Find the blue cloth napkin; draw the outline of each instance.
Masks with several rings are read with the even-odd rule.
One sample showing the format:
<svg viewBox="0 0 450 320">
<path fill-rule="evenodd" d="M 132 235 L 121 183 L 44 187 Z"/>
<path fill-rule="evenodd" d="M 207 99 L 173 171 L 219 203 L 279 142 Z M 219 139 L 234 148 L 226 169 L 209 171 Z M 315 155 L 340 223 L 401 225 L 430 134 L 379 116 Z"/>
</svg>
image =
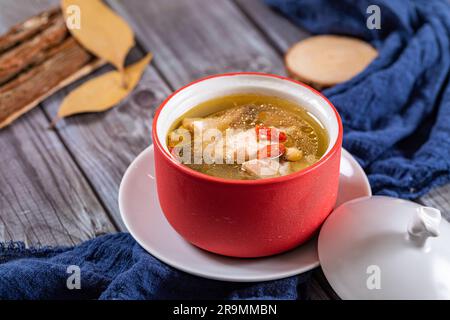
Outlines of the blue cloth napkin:
<svg viewBox="0 0 450 320">
<path fill-rule="evenodd" d="M 349 81 L 324 91 L 326 95 L 338 109 L 344 123 L 344 147 L 356 157 L 367 173 L 374 193 L 412 199 L 425 194 L 430 188 L 450 182 L 450 93 L 449 78 L 450 56 L 450 1 L 446 0 L 357 0 L 265 0 L 268 4 L 279 10 L 301 27 L 315 34 L 338 34 L 358 37 L 371 43 L 379 50 L 379 57 L 363 72 Z M 381 16 L 381 29 L 370 30 L 365 23 L 369 16 L 366 12 L 370 5 L 379 5 Z"/>
<path fill-rule="evenodd" d="M 294 299 L 307 298 L 305 287 L 309 274 L 298 277 L 292 277 L 276 281 L 256 283 L 235 283 L 210 280 L 192 276 L 174 269 L 161 262 L 142 249 L 128 233 L 118 233 L 101 236 L 72 248 L 54 248 L 26 249 L 22 243 L 11 243 L 0 246 L 0 300 L 5 299 Z M 77 278 L 79 274 L 80 289 L 77 289 Z"/>
<path fill-rule="evenodd" d="M 446 1 L 344 0 L 337 1 L 315 0 L 267 0 L 272 6 L 276 7 L 300 25 L 314 33 L 331 33 L 351 35 L 365 39 L 378 48 L 379 56 L 366 70 L 353 79 L 324 92 L 339 109 L 345 128 L 344 146 L 360 161 L 368 174 L 375 193 L 414 199 L 432 187 L 449 181 L 450 159 L 450 88 L 448 84 L 449 65 L 450 8 Z M 211 299 L 293 299 L 304 298 L 307 275 L 260 283 L 229 283 L 198 278 L 175 270 L 149 255 L 128 234 L 120 233 L 99 237 L 72 248 L 55 248 L 27 249 L 20 243 L 0 245 L 0 299 L 184 299 L 204 298 Z M 366 29 L 367 6 L 377 4 L 381 10 L 381 30 Z M 80 289 L 68 289 L 67 283 L 76 272 L 72 265 L 80 268 Z"/>
</svg>

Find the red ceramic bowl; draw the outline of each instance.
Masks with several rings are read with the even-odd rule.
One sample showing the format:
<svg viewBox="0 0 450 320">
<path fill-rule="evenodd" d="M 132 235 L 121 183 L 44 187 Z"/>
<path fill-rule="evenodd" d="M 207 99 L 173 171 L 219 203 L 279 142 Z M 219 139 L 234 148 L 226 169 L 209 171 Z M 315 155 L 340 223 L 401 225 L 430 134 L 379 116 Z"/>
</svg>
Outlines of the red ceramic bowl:
<svg viewBox="0 0 450 320">
<path fill-rule="evenodd" d="M 317 91 L 303 84 L 281 76 L 257 73 L 235 73 L 217 75 L 194 82 L 176 91 L 160 106 L 155 115 L 152 132 L 155 149 L 155 165 L 157 189 L 161 207 L 168 221 L 177 232 L 189 242 L 205 250 L 224 255 L 238 257 L 258 257 L 276 254 L 298 246 L 312 237 L 332 210 L 337 197 L 341 148 L 343 131 L 339 115 L 330 102 Z M 323 124 L 329 135 L 329 146 L 323 157 L 315 164 L 303 170 L 286 176 L 256 180 L 231 180 L 212 177 L 193 170 L 179 163 L 170 155 L 166 143 L 167 134 L 173 123 L 188 110 L 202 102 L 213 98 L 238 93 L 259 93 L 267 95 L 277 96 L 297 102 L 305 108 Z"/>
</svg>

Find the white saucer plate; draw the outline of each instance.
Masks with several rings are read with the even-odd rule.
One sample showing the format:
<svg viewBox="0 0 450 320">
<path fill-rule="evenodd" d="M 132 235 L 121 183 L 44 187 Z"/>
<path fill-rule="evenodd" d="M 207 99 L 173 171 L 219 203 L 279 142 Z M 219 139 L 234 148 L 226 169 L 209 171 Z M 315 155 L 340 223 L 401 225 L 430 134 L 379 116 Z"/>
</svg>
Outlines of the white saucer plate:
<svg viewBox="0 0 450 320">
<path fill-rule="evenodd" d="M 160 207 L 157 195 L 154 174 L 154 156 L 153 145 L 145 150 L 131 163 L 122 180 L 119 191 L 119 206 L 122 218 L 128 230 L 137 242 L 147 251 L 158 259 L 179 270 L 195 275 L 206 278 L 225 281 L 246 282 L 265 281 L 279 279 L 303 273 L 319 266 L 319 262 L 317 250 L 317 237 L 302 245 L 288 252 L 270 257 L 245 259 L 226 257 L 207 252 L 192 245 L 175 232 L 166 219 Z M 346 150 L 342 150 L 341 167 L 337 205 L 356 198 L 371 195 L 371 189 L 366 175 L 354 158 Z"/>
</svg>

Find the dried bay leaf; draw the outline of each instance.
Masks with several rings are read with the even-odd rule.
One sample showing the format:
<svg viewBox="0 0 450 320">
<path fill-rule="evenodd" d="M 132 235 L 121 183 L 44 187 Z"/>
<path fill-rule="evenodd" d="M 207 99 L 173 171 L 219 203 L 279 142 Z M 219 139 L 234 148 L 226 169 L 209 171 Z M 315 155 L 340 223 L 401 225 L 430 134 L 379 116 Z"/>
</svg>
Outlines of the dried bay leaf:
<svg viewBox="0 0 450 320">
<path fill-rule="evenodd" d="M 80 14 L 80 28 L 68 28 L 72 35 L 88 50 L 98 57 L 102 58 L 115 66 L 118 70 L 122 71 L 124 67 L 124 61 L 129 51 L 134 45 L 134 34 L 132 30 L 126 22 L 100 0 L 61 0 L 61 7 L 66 20 L 74 18 L 67 9 L 73 6 L 78 6 Z"/>
<path fill-rule="evenodd" d="M 86 82 L 68 94 L 63 101 L 55 119 L 52 122 L 51 127 L 61 118 L 80 113 L 97 112 L 108 110 L 126 97 L 137 85 L 146 67 L 152 58 L 152 54 L 150 53 L 137 62 L 129 66 L 124 69 L 124 74 L 127 80 L 127 88 L 122 87 L 122 74 L 118 71 L 111 71 Z"/>
</svg>

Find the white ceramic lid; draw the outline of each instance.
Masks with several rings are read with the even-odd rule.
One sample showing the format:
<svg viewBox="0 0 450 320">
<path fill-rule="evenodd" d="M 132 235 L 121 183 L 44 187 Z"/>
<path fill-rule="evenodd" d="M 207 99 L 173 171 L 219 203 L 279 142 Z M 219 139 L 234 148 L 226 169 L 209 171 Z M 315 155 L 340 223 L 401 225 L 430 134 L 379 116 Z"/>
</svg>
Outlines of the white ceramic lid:
<svg viewBox="0 0 450 320">
<path fill-rule="evenodd" d="M 347 202 L 338 207 L 328 218 L 321 229 L 318 244 L 319 259 L 324 273 L 331 286 L 342 299 L 450 299 L 450 224 L 442 218 L 439 210 L 422 206 L 413 202 L 382 196 L 361 198 Z"/>
</svg>

